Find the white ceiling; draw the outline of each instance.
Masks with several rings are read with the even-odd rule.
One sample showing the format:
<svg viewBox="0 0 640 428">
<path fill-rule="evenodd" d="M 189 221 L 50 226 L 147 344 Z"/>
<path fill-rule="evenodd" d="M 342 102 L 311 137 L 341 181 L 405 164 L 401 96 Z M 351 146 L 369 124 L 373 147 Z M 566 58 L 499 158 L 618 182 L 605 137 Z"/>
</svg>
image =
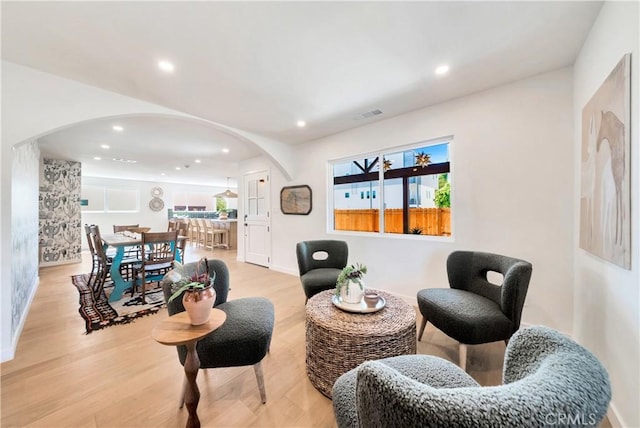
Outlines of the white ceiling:
<svg viewBox="0 0 640 428">
<path fill-rule="evenodd" d="M 291 144 L 307 141 L 512 81 L 572 64 L 601 6 L 601 2 L 169 2 L 2 2 L 2 58 L 8 60 Z M 256 148 L 235 140 L 236 151 L 223 158 L 216 150 L 226 143 L 224 134 L 196 123 L 146 118 L 126 118 L 130 130 L 115 136 L 108 122 L 98 121 L 43 138 L 43 151 L 68 156 L 100 156 L 87 142 L 104 142 L 114 147 L 125 141 L 122 157 L 141 158 L 157 148 L 167 156 L 152 159 L 157 169 L 175 169 L 176 163 L 195 165 L 189 160 L 208 156 L 215 168 L 201 168 L 211 177 L 232 174 L 223 164 L 227 159 L 236 162 L 259 154 Z M 159 58 L 174 61 L 177 70 L 169 76 L 155 68 Z M 104 162 L 98 166 L 83 164 L 98 175 L 117 168 Z M 450 64 L 451 73 L 437 78 L 432 71 L 442 63 Z M 362 114 L 378 108 L 384 114 L 364 119 Z M 297 128 L 296 120 L 306 120 L 307 128 Z"/>
</svg>

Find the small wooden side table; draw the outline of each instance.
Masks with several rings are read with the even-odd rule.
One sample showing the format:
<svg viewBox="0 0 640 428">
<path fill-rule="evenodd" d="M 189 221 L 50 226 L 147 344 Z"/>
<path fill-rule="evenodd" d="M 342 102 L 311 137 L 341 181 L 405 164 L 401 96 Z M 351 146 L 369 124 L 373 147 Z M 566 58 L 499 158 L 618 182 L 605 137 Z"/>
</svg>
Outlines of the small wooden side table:
<svg viewBox="0 0 640 428">
<path fill-rule="evenodd" d="M 164 345 L 174 346 L 185 345 L 187 349 L 186 359 L 184 365 L 185 374 L 188 386 L 185 392 L 185 402 L 189 415 L 186 426 L 188 428 L 200 428 L 200 422 L 196 412 L 200 394 L 196 381 L 197 374 L 200 367 L 200 361 L 196 349 L 196 345 L 199 340 L 221 326 L 226 321 L 226 313 L 218 309 L 212 309 L 210 317 L 207 323 L 197 326 L 191 325 L 187 312 L 183 312 L 173 315 L 157 324 L 153 329 L 151 334 L 154 340 Z"/>
</svg>

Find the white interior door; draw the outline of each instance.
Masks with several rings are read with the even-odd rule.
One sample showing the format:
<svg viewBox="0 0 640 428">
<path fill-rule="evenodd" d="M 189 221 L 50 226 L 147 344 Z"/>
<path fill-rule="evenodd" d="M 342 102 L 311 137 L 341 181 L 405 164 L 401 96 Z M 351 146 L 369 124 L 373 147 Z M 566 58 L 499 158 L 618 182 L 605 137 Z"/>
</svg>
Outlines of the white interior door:
<svg viewBox="0 0 640 428">
<path fill-rule="evenodd" d="M 245 261 L 263 266 L 270 267 L 271 246 L 270 221 L 270 183 L 268 170 L 256 173 L 248 174 L 244 176 L 245 189 L 245 196 L 244 205 L 245 209 L 244 222 L 244 241 Z"/>
</svg>

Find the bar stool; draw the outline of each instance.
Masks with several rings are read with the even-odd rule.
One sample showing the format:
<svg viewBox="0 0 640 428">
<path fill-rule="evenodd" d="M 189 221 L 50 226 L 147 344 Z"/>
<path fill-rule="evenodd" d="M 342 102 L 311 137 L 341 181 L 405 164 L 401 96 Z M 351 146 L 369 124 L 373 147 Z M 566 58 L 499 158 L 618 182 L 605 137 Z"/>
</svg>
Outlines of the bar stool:
<svg viewBox="0 0 640 428">
<path fill-rule="evenodd" d="M 189 239 L 191 243 L 192 246 L 196 245 L 197 246 L 198 235 L 199 227 L 195 218 L 190 218 L 188 219 L 189 225 Z"/>
<path fill-rule="evenodd" d="M 202 246 L 206 248 L 207 238 L 207 227 L 205 222 L 203 218 L 197 218 L 196 220 L 198 227 L 197 238 L 196 243 L 197 241 L 197 246 Z"/>
<path fill-rule="evenodd" d="M 213 222 L 215 229 L 214 235 L 216 238 L 216 247 L 225 247 L 227 250 L 229 247 L 229 232 L 223 225 L 218 222 Z"/>
</svg>

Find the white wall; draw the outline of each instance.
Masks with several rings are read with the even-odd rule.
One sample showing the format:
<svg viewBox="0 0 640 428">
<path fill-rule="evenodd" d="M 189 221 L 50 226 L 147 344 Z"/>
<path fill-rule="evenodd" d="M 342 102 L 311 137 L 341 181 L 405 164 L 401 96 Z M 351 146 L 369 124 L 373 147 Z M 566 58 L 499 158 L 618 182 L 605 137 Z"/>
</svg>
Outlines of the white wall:
<svg viewBox="0 0 640 428">
<path fill-rule="evenodd" d="M 140 199 L 140 206 L 138 212 L 114 213 L 82 212 L 82 224 L 97 224 L 100 228 L 102 234 L 112 233 L 114 224 L 138 224 L 143 227 L 151 227 L 152 232 L 166 231 L 168 223 L 168 209 L 173 207 L 175 198 L 182 200 L 185 194 L 190 193 L 203 196 L 200 202 L 204 205 L 207 201 L 205 196 L 208 195 L 208 206 L 214 206 L 213 195 L 226 190 L 216 186 L 207 186 L 187 185 L 172 183 L 161 183 L 145 181 L 124 180 L 93 177 L 82 177 L 83 185 L 88 185 L 130 189 L 138 192 Z M 158 186 L 164 190 L 161 198 L 165 204 L 164 210 L 153 212 L 149 207 L 149 203 L 152 198 L 151 189 Z M 86 239 L 83 239 L 83 249 L 88 249 Z"/>
<path fill-rule="evenodd" d="M 13 358 L 17 338 L 12 334 L 10 304 L 12 300 L 11 277 L 17 255 L 12 253 L 12 199 L 12 148 L 23 141 L 37 138 L 49 132 L 87 120 L 131 114 L 152 114 L 176 116 L 198 119 L 183 113 L 100 89 L 2 60 L 2 118 L 0 149 L 0 226 L 0 299 L 2 310 L 0 315 L 1 335 L 0 359 L 4 361 Z M 238 138 L 255 144 L 273 160 L 277 154 L 276 166 L 288 176 L 291 163 L 291 156 L 282 144 L 254 136 L 236 129 L 209 122 L 213 126 L 223 129 Z M 36 259 L 31 262 L 35 267 L 38 263 Z M 269 144 L 274 146 L 271 154 Z"/>
<path fill-rule="evenodd" d="M 566 332 L 572 329 L 572 229 L 573 152 L 572 147 L 572 70 L 567 68 L 368 125 L 295 147 L 298 173 L 293 181 L 288 181 L 276 171 L 272 171 L 272 268 L 296 274 L 295 243 L 309 239 L 336 238 L 348 240 L 350 252 L 349 262 L 364 262 L 370 268 L 366 280 L 368 286 L 391 291 L 412 298 L 424 287 L 447 287 L 445 264 L 446 256 L 455 249 L 468 249 L 502 253 L 533 262 L 533 273 L 522 322 L 548 325 Z M 327 161 L 389 147 L 403 145 L 449 135 L 455 136 L 451 145 L 454 240 L 417 237 L 377 237 L 349 234 L 328 234 L 326 229 Z M 280 188 L 296 184 L 309 184 L 313 192 L 313 211 L 307 216 L 285 216 L 278 209 Z M 244 171 L 263 169 L 269 164 L 255 159 L 239 166 Z"/>
<path fill-rule="evenodd" d="M 11 246 L 12 238 L 12 205 L 11 201 L 12 189 L 12 149 L 17 144 L 58 128 L 86 120 L 117 115 L 134 113 L 181 114 L 168 109 L 64 79 L 11 63 L 2 61 L 2 134 L 0 152 L 0 224 L 0 300 L 2 304 L 1 323 L 1 350 L 0 355 L 2 362 L 13 358 L 17 338 L 11 331 L 11 311 L 7 306 L 12 301 L 11 276 L 15 258 L 19 255 L 12 254 Z M 38 261 L 36 257 L 30 262 L 37 267 Z M 35 223 L 36 236 L 38 227 Z"/>
<path fill-rule="evenodd" d="M 603 7 L 582 49 L 574 67 L 574 150 L 575 172 L 574 201 L 574 254 L 575 266 L 574 335 L 579 342 L 594 352 L 607 368 L 613 387 L 612 409 L 621 426 L 640 427 L 640 413 L 638 403 L 640 392 L 640 253 L 638 245 L 639 175 L 638 113 L 639 63 L 639 11 L 638 2 L 607 2 Z M 580 182 L 581 113 L 583 108 L 625 53 L 630 53 L 632 61 L 631 82 L 632 103 L 631 142 L 631 234 L 632 270 L 626 270 L 589 254 L 579 248 Z"/>
</svg>

